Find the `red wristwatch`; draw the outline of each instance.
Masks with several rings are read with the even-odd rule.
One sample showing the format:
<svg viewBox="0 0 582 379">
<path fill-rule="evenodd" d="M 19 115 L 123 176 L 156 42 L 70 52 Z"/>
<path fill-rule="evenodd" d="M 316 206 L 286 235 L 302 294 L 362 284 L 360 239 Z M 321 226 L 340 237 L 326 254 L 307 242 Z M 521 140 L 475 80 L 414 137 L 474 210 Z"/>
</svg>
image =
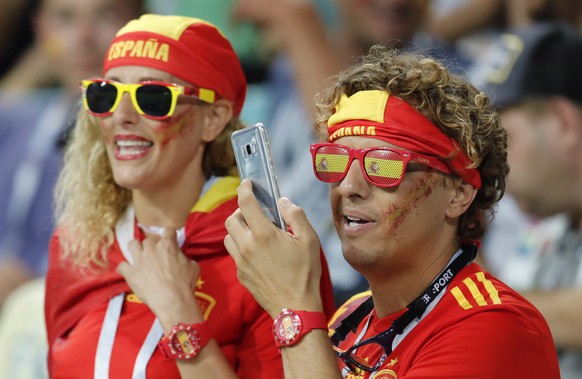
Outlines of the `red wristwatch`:
<svg viewBox="0 0 582 379">
<path fill-rule="evenodd" d="M 327 318 L 323 312 L 297 311 L 287 309 L 283 309 L 281 313 L 275 318 L 273 325 L 273 334 L 277 347 L 291 346 L 299 342 L 305 334 L 314 329 L 322 329 L 327 330 Z"/>
<path fill-rule="evenodd" d="M 163 337 L 160 342 L 159 345 L 167 359 L 191 359 L 198 355 L 201 350 L 209 341 L 212 337 L 211 332 L 205 322 L 202 323 L 192 324 L 177 323 L 172 329 L 168 335 Z"/>
</svg>

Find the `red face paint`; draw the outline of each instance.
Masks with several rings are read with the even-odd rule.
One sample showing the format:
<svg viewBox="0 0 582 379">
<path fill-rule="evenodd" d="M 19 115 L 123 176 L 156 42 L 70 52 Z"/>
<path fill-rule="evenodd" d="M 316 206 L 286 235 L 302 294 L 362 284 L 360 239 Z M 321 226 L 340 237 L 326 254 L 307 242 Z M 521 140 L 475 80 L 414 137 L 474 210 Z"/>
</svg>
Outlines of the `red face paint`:
<svg viewBox="0 0 582 379">
<path fill-rule="evenodd" d="M 169 142 L 181 136 L 186 129 L 196 127 L 193 121 L 193 117 L 195 109 L 192 107 L 183 112 L 175 114 L 173 117 L 156 125 L 153 129 L 160 133 L 162 136 L 160 143 L 160 147 L 163 149 Z"/>
<path fill-rule="evenodd" d="M 403 224 L 403 223 L 412 211 L 418 208 L 420 202 L 424 199 L 428 199 L 433 192 L 437 185 L 436 180 L 440 180 L 438 176 L 431 175 L 431 171 L 427 171 L 419 174 L 419 178 L 413 182 L 411 189 L 401 188 L 407 191 L 405 196 L 396 204 L 390 205 L 385 214 L 390 218 L 395 231 Z"/>
</svg>

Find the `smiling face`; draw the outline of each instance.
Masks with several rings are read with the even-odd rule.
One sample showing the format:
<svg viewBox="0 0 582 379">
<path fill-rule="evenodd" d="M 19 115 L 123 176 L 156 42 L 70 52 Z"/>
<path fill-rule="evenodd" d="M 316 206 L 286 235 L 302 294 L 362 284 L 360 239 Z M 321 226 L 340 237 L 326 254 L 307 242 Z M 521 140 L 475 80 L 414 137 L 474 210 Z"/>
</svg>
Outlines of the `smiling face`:
<svg viewBox="0 0 582 379">
<path fill-rule="evenodd" d="M 437 248 L 455 239 L 456 225 L 450 216 L 450 203 L 456 192 L 450 179 L 445 179 L 443 174 L 416 163 L 410 163 L 402 181 L 396 188 L 380 188 L 367 182 L 358 162 L 354 160 L 343 180 L 330 185 L 330 198 L 336 228 L 341 241 L 344 257 L 355 268 L 366 275 L 376 273 L 386 276 L 391 270 L 402 272 L 429 264 L 437 258 L 426 255 L 443 253 Z M 386 142 L 366 137 L 343 137 L 336 140 L 336 143 L 355 148 L 365 148 L 377 146 L 397 147 Z"/>
<path fill-rule="evenodd" d="M 212 107 L 198 104 L 196 100 L 185 96 L 180 96 L 174 115 L 167 120 L 162 121 L 152 120 L 138 114 L 128 93 L 124 93 L 121 102 L 112 115 L 100 119 L 102 133 L 115 181 L 121 186 L 132 190 L 155 191 L 174 186 L 183 181 L 199 180 L 202 176 L 201 164 L 205 142 L 212 140 L 216 136 L 207 134 L 208 116 Z M 146 80 L 154 80 L 170 82 L 185 85 L 190 85 L 165 72 L 151 68 L 131 66 L 112 68 L 106 75 L 106 79 L 114 80 L 123 83 L 135 83 Z"/>
</svg>

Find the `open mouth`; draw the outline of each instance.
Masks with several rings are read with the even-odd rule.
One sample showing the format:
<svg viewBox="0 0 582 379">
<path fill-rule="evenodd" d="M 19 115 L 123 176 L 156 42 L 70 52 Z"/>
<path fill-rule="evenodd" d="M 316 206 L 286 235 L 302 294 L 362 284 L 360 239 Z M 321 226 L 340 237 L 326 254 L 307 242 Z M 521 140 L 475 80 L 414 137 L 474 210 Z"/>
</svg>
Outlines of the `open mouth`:
<svg viewBox="0 0 582 379">
<path fill-rule="evenodd" d="M 344 216 L 344 219 L 349 228 L 354 228 L 363 225 L 368 224 L 370 221 L 355 217 L 348 216 Z"/>
<path fill-rule="evenodd" d="M 120 139 L 115 139 L 115 143 L 116 149 L 115 154 L 118 159 L 132 159 L 141 157 L 147 154 L 153 145 L 153 142 L 143 139 L 134 139 L 136 138 L 128 139 Z"/>
</svg>

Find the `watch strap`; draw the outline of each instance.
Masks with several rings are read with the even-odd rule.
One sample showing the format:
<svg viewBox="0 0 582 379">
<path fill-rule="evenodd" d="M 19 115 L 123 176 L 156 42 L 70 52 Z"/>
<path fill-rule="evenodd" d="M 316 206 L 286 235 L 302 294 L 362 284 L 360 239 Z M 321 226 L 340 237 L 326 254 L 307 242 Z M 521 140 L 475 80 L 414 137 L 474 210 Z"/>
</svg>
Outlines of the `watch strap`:
<svg viewBox="0 0 582 379">
<path fill-rule="evenodd" d="M 306 311 L 295 311 L 300 317 L 302 321 L 303 328 L 306 332 L 315 329 L 323 329 L 327 330 L 328 328 L 327 319 L 326 315 L 322 312 Z"/>
</svg>

